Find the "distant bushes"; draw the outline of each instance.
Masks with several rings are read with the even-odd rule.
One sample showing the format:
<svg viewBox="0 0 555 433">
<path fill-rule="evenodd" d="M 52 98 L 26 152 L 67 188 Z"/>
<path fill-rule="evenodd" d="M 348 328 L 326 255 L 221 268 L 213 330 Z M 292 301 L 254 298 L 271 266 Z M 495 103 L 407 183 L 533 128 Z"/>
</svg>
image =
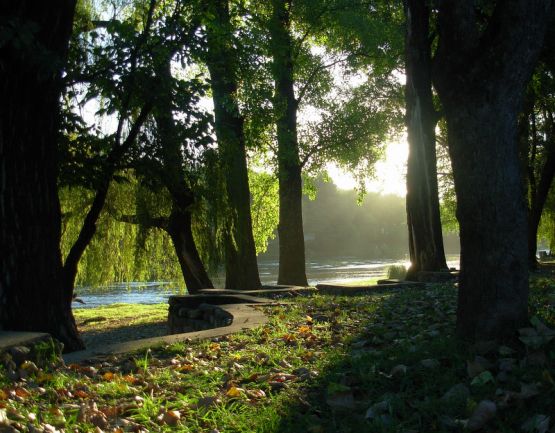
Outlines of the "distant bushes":
<svg viewBox="0 0 555 433">
<path fill-rule="evenodd" d="M 401 280 L 405 279 L 407 271 L 407 268 L 403 265 L 392 265 L 387 268 L 387 275 L 388 279 L 397 279 Z"/>
</svg>

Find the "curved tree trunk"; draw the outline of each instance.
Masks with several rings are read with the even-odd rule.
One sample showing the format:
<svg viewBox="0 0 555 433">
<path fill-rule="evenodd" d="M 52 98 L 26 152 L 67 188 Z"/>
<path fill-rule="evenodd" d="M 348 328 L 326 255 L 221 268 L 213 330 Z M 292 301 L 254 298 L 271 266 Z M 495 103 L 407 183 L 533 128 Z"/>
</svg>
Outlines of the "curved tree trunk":
<svg viewBox="0 0 555 433">
<path fill-rule="evenodd" d="M 57 147 L 60 126 L 59 101 L 62 88 L 61 72 L 65 63 L 76 1 L 58 0 L 50 2 L 39 2 L 27 0 L 7 0 L 0 3 L 0 15 L 3 19 L 2 26 L 14 26 L 32 40 L 28 46 L 15 45 L 9 40 L 0 47 L 0 81 L 2 100 L 0 109 L 0 327 L 7 330 L 47 332 L 64 343 L 66 352 L 83 348 L 71 310 L 71 300 L 66 297 L 63 288 L 60 243 L 60 211 L 57 193 Z M 48 59 L 36 55 L 38 46 L 41 52 L 48 53 Z"/>
<path fill-rule="evenodd" d="M 159 91 L 158 105 L 155 115 L 161 146 L 163 168 L 160 173 L 163 181 L 170 194 L 172 201 L 172 209 L 166 229 L 172 240 L 188 292 L 192 294 L 204 288 L 213 288 L 213 285 L 200 258 L 192 232 L 192 224 L 191 207 L 194 202 L 194 193 L 187 183 L 182 150 L 172 108 L 172 90 L 173 80 L 171 74 L 171 53 L 168 53 L 168 58 L 157 67 L 157 87 Z"/>
<path fill-rule="evenodd" d="M 409 236 L 409 248 L 411 265 L 407 274 L 407 279 L 417 279 L 419 271 L 438 271 L 447 269 L 445 257 L 439 207 L 436 156 L 436 144 L 435 129 L 438 116 L 433 105 L 431 73 L 431 53 L 429 29 L 429 9 L 424 2 L 417 0 L 405 0 L 406 30 L 406 85 L 405 89 L 406 117 L 409 147 L 409 154 L 407 166 L 407 192 L 406 201 Z"/>
<path fill-rule="evenodd" d="M 200 289 L 213 288 L 213 285 L 206 271 L 198 253 L 191 228 L 191 214 L 187 211 L 183 212 L 177 208 L 174 207 L 170 216 L 167 230 L 172 240 L 175 250 L 189 294 L 197 293 Z"/>
<path fill-rule="evenodd" d="M 109 188 L 119 162 L 124 155 L 131 146 L 138 134 L 151 109 L 150 104 L 147 104 L 142 110 L 130 131 L 125 141 L 122 144 L 116 143 L 107 158 L 102 178 L 97 188 L 93 201 L 84 221 L 80 231 L 78 237 L 72 246 L 64 263 L 63 268 L 63 278 L 64 290 L 66 298 L 70 303 L 73 297 L 75 282 L 78 270 L 79 261 L 96 233 L 97 223 L 105 204 Z"/>
<path fill-rule="evenodd" d="M 258 270 L 250 209 L 250 195 L 246 157 L 244 130 L 244 122 L 237 99 L 236 57 L 232 43 L 233 36 L 230 21 L 228 0 L 213 0 L 210 11 L 213 15 L 213 22 L 207 26 L 208 50 L 206 61 L 210 73 L 215 115 L 215 130 L 222 163 L 225 172 L 230 218 L 226 251 L 226 288 L 244 290 L 260 289 L 261 285 Z"/>
<path fill-rule="evenodd" d="M 279 247 L 279 265 L 278 284 L 284 284 L 308 286 L 305 268 L 305 252 L 302 210 L 302 183 L 297 131 L 297 116 L 298 104 L 294 94 L 294 85 L 292 51 L 293 47 L 290 32 L 289 2 L 285 0 L 272 0 L 272 18 L 270 26 L 271 46 L 273 61 L 272 69 L 275 83 L 274 103 L 277 131 L 279 195 L 279 223 L 278 227 Z"/>
<path fill-rule="evenodd" d="M 478 20 L 472 2 L 457 2 L 443 3 L 439 10 L 440 37 L 433 80 L 445 110 L 457 200 L 457 215 L 460 225 L 461 255 L 457 319 L 457 331 L 460 336 L 474 340 L 512 337 L 527 319 L 528 295 L 527 217 L 518 154 L 517 131 L 517 117 L 521 107 L 525 89 L 537 60 L 551 2 L 538 0 L 510 0 L 497 4 L 486 27 Z"/>
</svg>

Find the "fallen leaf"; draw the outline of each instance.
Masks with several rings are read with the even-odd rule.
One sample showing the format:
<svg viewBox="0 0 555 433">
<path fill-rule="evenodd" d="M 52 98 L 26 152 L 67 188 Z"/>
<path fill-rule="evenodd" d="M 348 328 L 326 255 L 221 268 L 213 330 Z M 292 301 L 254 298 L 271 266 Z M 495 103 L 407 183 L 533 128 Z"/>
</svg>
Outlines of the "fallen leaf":
<svg viewBox="0 0 555 433">
<path fill-rule="evenodd" d="M 238 387 L 232 386 L 226 393 L 227 396 L 233 398 L 237 398 L 243 396 L 245 393 L 244 389 Z"/>
<path fill-rule="evenodd" d="M 331 408 L 336 409 L 355 409 L 355 404 L 354 397 L 351 390 L 339 392 L 327 396 L 326 402 Z"/>
<path fill-rule="evenodd" d="M 524 422 L 521 427 L 522 430 L 528 433 L 545 433 L 549 430 L 550 417 L 542 414 L 538 414 L 533 416 Z"/>
<path fill-rule="evenodd" d="M 180 420 L 181 418 L 181 413 L 178 411 L 174 410 L 170 410 L 166 412 L 165 412 L 162 418 L 162 422 L 170 426 L 176 426 Z"/>
<path fill-rule="evenodd" d="M 477 406 L 467 422 L 466 427 L 469 431 L 474 431 L 482 429 L 483 427 L 495 417 L 497 411 L 497 407 L 495 403 L 489 400 L 482 400 Z"/>
</svg>

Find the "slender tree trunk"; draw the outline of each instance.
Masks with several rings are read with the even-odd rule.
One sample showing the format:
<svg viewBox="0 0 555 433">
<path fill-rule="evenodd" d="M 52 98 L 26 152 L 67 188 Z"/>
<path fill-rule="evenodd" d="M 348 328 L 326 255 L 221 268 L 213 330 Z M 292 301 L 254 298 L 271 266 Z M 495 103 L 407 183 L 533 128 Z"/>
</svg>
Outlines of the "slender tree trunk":
<svg viewBox="0 0 555 433">
<path fill-rule="evenodd" d="M 208 50 L 206 61 L 210 73 L 215 115 L 215 128 L 222 164 L 225 170 L 226 186 L 230 217 L 229 237 L 226 250 L 226 289 L 258 290 L 261 285 L 258 271 L 250 208 L 250 196 L 246 158 L 244 130 L 244 122 L 237 99 L 236 56 L 232 43 L 233 39 L 227 0 L 214 0 L 211 4 L 211 12 L 214 18 L 211 24 L 207 26 Z"/>
<path fill-rule="evenodd" d="M 297 132 L 297 116 L 298 104 L 294 94 L 294 84 L 292 52 L 293 48 L 290 31 L 290 18 L 289 14 L 290 2 L 286 0 L 272 0 L 272 18 L 270 26 L 271 46 L 273 61 L 273 74 L 275 83 L 274 98 L 274 109 L 276 118 L 278 153 L 279 205 L 279 223 L 278 227 L 279 245 L 279 265 L 278 284 L 287 284 L 304 286 L 308 285 L 305 268 L 305 252 L 302 210 L 302 183 Z"/>
<path fill-rule="evenodd" d="M 443 2 L 439 10 L 440 36 L 434 74 L 434 82 L 445 111 L 457 199 L 457 215 L 460 225 L 461 255 L 457 319 L 457 331 L 460 336 L 471 339 L 491 339 L 512 336 L 527 319 L 528 297 L 527 214 L 522 185 L 517 140 L 517 117 L 521 107 L 525 89 L 536 63 L 544 33 L 551 2 L 538 0 L 510 0 L 497 4 L 486 27 L 479 22 L 472 2 Z"/>
<path fill-rule="evenodd" d="M 83 348 L 71 310 L 71 300 L 66 297 L 63 290 L 61 254 L 60 250 L 61 222 L 57 188 L 57 146 L 60 126 L 59 103 L 62 86 L 61 73 L 66 60 L 74 13 L 75 0 L 57 0 L 50 2 L 39 2 L 27 0 L 7 0 L 0 3 L 1 26 L 11 27 L 14 34 L 19 32 L 26 37 L 4 40 L 0 50 L 0 93 L 2 97 L 0 108 L 0 324 L 2 329 L 8 330 L 48 332 L 64 344 L 66 352 Z"/>
<path fill-rule="evenodd" d="M 175 206 L 170 216 L 168 227 L 168 232 L 172 240 L 188 292 L 191 294 L 197 293 L 200 289 L 213 288 L 213 285 L 206 271 L 198 253 L 191 228 L 191 215 L 189 211 L 183 211 Z"/>
<path fill-rule="evenodd" d="M 409 237 L 409 248 L 411 264 L 407 274 L 407 279 L 416 279 L 419 271 L 438 271 L 447 269 L 444 250 L 439 206 L 437 177 L 435 128 L 438 116 L 433 105 L 431 73 L 431 54 L 429 24 L 429 10 L 427 4 L 418 0 L 405 0 L 406 28 L 406 82 L 405 94 L 406 108 L 406 118 L 409 147 L 409 154 L 407 166 L 407 193 L 406 200 Z"/>
<path fill-rule="evenodd" d="M 105 204 L 108 191 L 118 163 L 134 141 L 139 132 L 151 109 L 150 104 L 147 104 L 142 110 L 130 131 L 128 136 L 122 144 L 116 143 L 107 158 L 104 171 L 100 183 L 97 188 L 93 202 L 86 216 L 80 231 L 78 237 L 72 246 L 64 263 L 63 268 L 63 281 L 65 297 L 70 303 L 73 297 L 75 282 L 78 270 L 78 264 L 87 247 L 90 243 L 96 232 L 98 220 Z"/>
</svg>

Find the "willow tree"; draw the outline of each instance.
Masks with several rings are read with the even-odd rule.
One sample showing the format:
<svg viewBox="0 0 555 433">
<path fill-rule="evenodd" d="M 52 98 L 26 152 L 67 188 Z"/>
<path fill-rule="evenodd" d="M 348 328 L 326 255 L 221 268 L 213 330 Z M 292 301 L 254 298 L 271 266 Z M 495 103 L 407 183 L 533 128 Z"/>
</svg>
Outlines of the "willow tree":
<svg viewBox="0 0 555 433">
<path fill-rule="evenodd" d="M 461 256 L 457 318 L 457 333 L 471 339 L 497 338 L 510 335 L 527 320 L 528 308 L 527 216 L 522 183 L 517 141 L 517 117 L 521 107 L 524 93 L 538 58 L 551 8 L 551 0 L 508 0 L 492 3 L 490 10 L 480 10 L 474 1 L 443 2 L 439 6 L 439 39 L 433 74 L 434 81 L 446 118 L 457 200 L 457 215 L 460 226 Z"/>
<path fill-rule="evenodd" d="M 75 0 L 58 0 L 51 2 L 37 2 L 29 0 L 7 0 L 0 4 L 1 28 L 0 55 L 0 83 L 3 100 L 0 109 L 0 176 L 3 180 L 0 190 L 0 295 L 0 325 L 2 329 L 48 332 L 65 344 L 65 350 L 74 350 L 84 347 L 78 335 L 71 309 L 71 298 L 67 297 L 63 287 L 62 263 L 60 249 L 60 211 L 57 193 L 57 163 L 60 126 L 60 98 L 63 85 L 62 75 L 66 61 L 75 8 Z"/>
<path fill-rule="evenodd" d="M 247 290 L 258 289 L 261 285 L 257 266 L 255 245 L 253 237 L 245 143 L 244 120 L 239 106 L 238 95 L 239 88 L 238 83 L 237 53 L 234 43 L 234 31 L 231 21 L 228 0 L 214 0 L 207 9 L 206 17 L 207 51 L 204 59 L 209 69 L 215 117 L 215 129 L 222 166 L 225 174 L 229 218 L 226 248 L 226 288 Z"/>
<path fill-rule="evenodd" d="M 83 101 L 94 99 L 105 98 L 108 108 L 101 107 L 97 114 L 115 114 L 117 124 L 114 132 L 106 134 L 100 133 L 95 141 L 103 143 L 104 149 L 95 149 L 98 153 L 85 164 L 85 170 L 95 159 L 100 159 L 94 178 L 89 181 L 96 193 L 85 217 L 80 231 L 65 259 L 63 267 L 65 291 L 68 299 L 72 299 L 80 259 L 96 233 L 98 221 L 105 205 L 110 185 L 114 176 L 121 167 L 124 158 L 135 143 L 153 107 L 153 97 L 143 79 L 150 60 L 148 44 L 153 42 L 150 37 L 157 5 L 157 0 L 149 0 L 142 28 L 135 29 L 132 22 L 113 20 L 99 25 L 107 30 L 106 38 L 97 39 L 97 34 L 86 35 L 74 44 L 75 61 L 68 82 L 76 81 L 85 86 Z M 81 47 L 86 47 L 85 54 L 81 53 Z M 67 135 L 72 135 L 74 131 L 69 130 Z M 84 128 L 88 136 L 90 131 Z M 61 172 L 62 177 L 68 174 Z"/>
<path fill-rule="evenodd" d="M 431 50 L 432 38 L 430 30 L 430 7 L 426 2 L 418 0 L 404 0 L 406 23 L 405 62 L 406 83 L 405 88 L 406 120 L 409 148 L 409 154 L 407 164 L 407 193 L 406 200 L 409 237 L 409 249 L 411 265 L 407 273 L 407 279 L 417 279 L 419 271 L 438 271 L 447 269 L 443 243 L 438 192 L 436 153 L 436 138 L 435 129 L 440 115 L 434 107 L 432 89 L 432 57 Z"/>
</svg>

